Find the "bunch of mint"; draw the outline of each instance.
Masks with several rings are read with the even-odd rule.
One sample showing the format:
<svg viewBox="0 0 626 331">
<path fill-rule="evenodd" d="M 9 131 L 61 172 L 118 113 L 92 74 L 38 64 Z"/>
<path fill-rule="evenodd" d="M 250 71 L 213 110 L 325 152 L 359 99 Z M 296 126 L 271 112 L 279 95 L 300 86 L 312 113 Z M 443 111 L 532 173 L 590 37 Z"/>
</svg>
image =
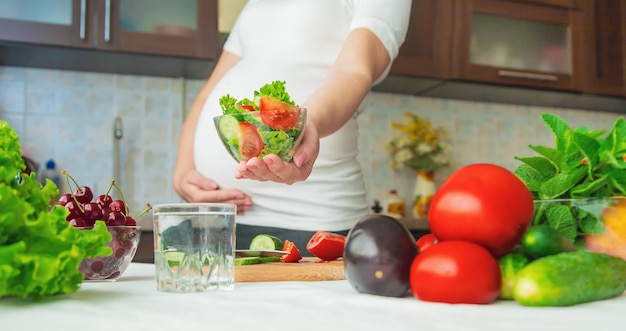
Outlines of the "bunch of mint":
<svg viewBox="0 0 626 331">
<path fill-rule="evenodd" d="M 534 224 L 547 224 L 560 231 L 572 241 L 585 234 L 601 233 L 604 229 L 601 217 L 601 213 L 610 197 L 626 195 L 626 130 L 626 121 L 621 117 L 615 121 L 610 131 L 600 130 L 591 130 L 585 127 L 571 128 L 566 121 L 554 114 L 542 114 L 541 117 L 546 126 L 551 130 L 555 138 L 555 147 L 529 145 L 529 148 L 540 155 L 532 157 L 514 157 L 523 163 L 514 172 L 526 185 L 536 199 Z M 548 201 L 556 199 L 568 199 L 558 203 Z"/>
</svg>

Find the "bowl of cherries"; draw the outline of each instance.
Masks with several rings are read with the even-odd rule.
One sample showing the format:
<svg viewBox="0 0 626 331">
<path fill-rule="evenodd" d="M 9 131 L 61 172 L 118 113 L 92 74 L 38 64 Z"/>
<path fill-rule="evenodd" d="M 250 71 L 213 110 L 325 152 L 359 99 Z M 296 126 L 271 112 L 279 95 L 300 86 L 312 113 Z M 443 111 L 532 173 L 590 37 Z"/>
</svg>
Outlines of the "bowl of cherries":
<svg viewBox="0 0 626 331">
<path fill-rule="evenodd" d="M 84 281 L 116 281 L 122 275 L 133 259 L 140 241 L 141 227 L 137 225 L 136 219 L 151 209 L 150 204 L 136 217 L 131 216 L 119 186 L 112 180 L 108 190 L 103 194 L 95 196 L 91 188 L 87 186 L 80 186 L 67 172 L 63 171 L 69 187 L 71 187 L 70 179 L 76 187 L 73 192 L 61 195 L 56 204 L 65 207 L 70 212 L 65 219 L 75 228 L 87 231 L 93 228 L 96 221 L 104 221 L 113 239 L 106 244 L 113 250 L 109 256 L 97 256 L 93 258 L 84 258 L 79 267 L 79 271 L 84 274 Z M 114 187 L 122 199 L 114 199 L 110 194 Z"/>
</svg>

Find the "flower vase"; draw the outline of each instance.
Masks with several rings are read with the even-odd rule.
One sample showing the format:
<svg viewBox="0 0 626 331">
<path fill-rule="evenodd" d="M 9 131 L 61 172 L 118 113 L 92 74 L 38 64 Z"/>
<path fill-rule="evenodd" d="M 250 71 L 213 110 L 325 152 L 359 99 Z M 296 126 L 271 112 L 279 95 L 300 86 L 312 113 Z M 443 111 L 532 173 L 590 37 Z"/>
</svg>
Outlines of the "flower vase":
<svg viewBox="0 0 626 331">
<path fill-rule="evenodd" d="M 426 219 L 428 214 L 429 207 L 436 190 L 434 179 L 435 170 L 429 169 L 418 169 L 416 172 L 416 180 L 414 188 L 413 217 L 419 219 Z"/>
</svg>

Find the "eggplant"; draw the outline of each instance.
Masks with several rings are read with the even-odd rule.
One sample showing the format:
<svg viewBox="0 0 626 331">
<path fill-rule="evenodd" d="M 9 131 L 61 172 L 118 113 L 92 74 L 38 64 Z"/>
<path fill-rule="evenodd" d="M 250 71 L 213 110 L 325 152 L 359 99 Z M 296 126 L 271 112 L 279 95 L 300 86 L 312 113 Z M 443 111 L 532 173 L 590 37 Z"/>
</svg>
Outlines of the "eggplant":
<svg viewBox="0 0 626 331">
<path fill-rule="evenodd" d="M 410 231 L 396 219 L 389 216 L 376 214 L 362 217 L 348 233 L 344 250 L 344 271 L 346 278 L 350 284 L 357 292 L 390 297 L 403 297 L 410 294 L 409 274 L 411 265 L 418 252 L 416 241 Z"/>
</svg>

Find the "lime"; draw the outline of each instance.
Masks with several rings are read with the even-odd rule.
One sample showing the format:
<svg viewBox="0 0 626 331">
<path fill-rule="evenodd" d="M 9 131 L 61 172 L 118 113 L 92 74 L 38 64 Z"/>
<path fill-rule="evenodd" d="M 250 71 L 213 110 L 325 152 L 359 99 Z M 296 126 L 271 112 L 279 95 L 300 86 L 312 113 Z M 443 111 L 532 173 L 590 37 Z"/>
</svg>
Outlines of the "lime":
<svg viewBox="0 0 626 331">
<path fill-rule="evenodd" d="M 164 253 L 164 256 L 167 261 L 167 262 L 170 267 L 175 266 L 179 266 L 182 262 L 185 256 L 184 252 L 173 251 L 169 251 Z"/>
</svg>

